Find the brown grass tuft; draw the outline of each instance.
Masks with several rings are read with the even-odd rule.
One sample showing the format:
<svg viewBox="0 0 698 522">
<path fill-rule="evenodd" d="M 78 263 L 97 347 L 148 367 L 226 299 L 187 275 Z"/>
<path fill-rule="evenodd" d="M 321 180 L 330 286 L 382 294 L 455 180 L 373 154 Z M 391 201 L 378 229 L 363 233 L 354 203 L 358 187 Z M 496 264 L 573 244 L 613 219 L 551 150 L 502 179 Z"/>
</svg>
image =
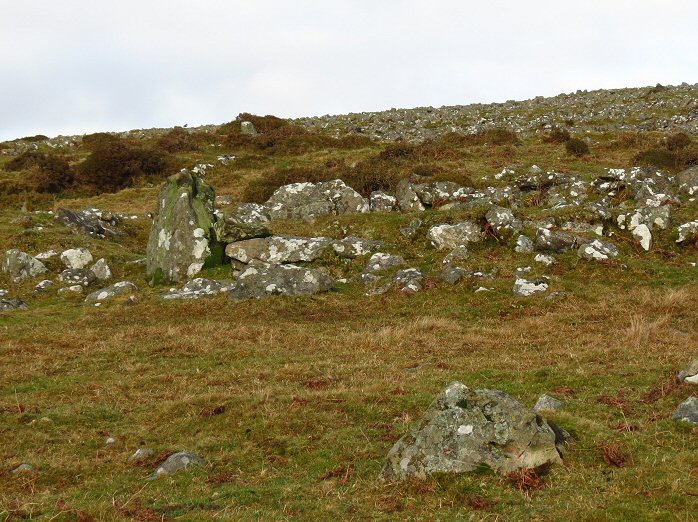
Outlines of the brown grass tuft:
<svg viewBox="0 0 698 522">
<path fill-rule="evenodd" d="M 601 452 L 603 459 L 607 465 L 620 468 L 632 463 L 632 457 L 628 449 L 615 442 L 610 442 L 606 443 L 601 443 L 596 446 Z"/>
</svg>

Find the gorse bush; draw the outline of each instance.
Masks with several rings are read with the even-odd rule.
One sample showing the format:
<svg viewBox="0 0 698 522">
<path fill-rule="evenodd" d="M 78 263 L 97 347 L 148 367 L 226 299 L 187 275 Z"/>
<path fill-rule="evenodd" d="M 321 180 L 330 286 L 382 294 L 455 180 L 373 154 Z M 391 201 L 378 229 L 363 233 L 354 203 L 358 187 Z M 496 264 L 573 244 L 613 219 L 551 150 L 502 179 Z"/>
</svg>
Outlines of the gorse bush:
<svg viewBox="0 0 698 522">
<path fill-rule="evenodd" d="M 665 169 L 674 169 L 677 165 L 677 159 L 676 154 L 671 151 L 664 149 L 647 149 L 636 154 L 633 160 L 635 165 L 660 168 Z"/>
<path fill-rule="evenodd" d="M 680 150 L 687 147 L 692 143 L 692 139 L 687 133 L 683 132 L 679 132 L 674 134 L 669 135 L 664 138 L 664 143 L 667 149 L 671 151 L 675 151 Z"/>
<path fill-rule="evenodd" d="M 95 133 L 86 135 L 82 137 L 82 146 L 89 151 L 93 151 L 107 146 L 114 143 L 121 142 L 122 140 L 119 136 L 104 132 Z"/>
<path fill-rule="evenodd" d="M 5 170 L 12 172 L 29 171 L 22 182 L 23 189 L 43 193 L 58 193 L 70 187 L 74 181 L 74 174 L 69 163 L 65 158 L 53 154 L 31 151 L 22 154 L 14 158 L 5 165 Z"/>
<path fill-rule="evenodd" d="M 587 143 L 583 140 L 576 138 L 572 138 L 565 143 L 565 148 L 568 154 L 580 157 L 590 153 L 590 151 Z"/>
<path fill-rule="evenodd" d="M 161 152 L 128 145 L 122 141 L 118 140 L 106 143 L 95 149 L 79 167 L 76 178 L 79 183 L 89 189 L 96 192 L 114 192 L 133 185 L 137 179 L 148 177 L 160 178 L 169 171 L 171 165 L 166 155 Z"/>
<path fill-rule="evenodd" d="M 555 126 L 548 133 L 544 134 L 543 139 L 543 143 L 549 143 L 560 144 L 568 142 L 571 138 L 569 131 L 563 128 Z"/>
</svg>

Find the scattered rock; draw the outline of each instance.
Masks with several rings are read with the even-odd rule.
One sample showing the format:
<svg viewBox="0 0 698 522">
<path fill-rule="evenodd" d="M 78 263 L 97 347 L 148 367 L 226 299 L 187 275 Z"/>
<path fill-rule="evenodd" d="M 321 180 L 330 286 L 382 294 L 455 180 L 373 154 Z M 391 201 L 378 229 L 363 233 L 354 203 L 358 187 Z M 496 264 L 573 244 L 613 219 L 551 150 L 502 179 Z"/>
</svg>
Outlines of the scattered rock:
<svg viewBox="0 0 698 522">
<path fill-rule="evenodd" d="M 240 125 L 240 131 L 242 135 L 256 136 L 258 133 L 253 123 L 249 121 L 242 121 Z"/>
<path fill-rule="evenodd" d="M 412 294 L 421 291 L 423 287 L 424 277 L 423 273 L 419 270 L 415 268 L 401 269 L 395 275 L 395 282 L 398 289 L 401 293 Z"/>
<path fill-rule="evenodd" d="M 333 244 L 333 240 L 324 237 L 306 238 L 283 236 L 274 236 L 266 238 L 257 238 L 228 244 L 225 250 L 226 255 L 232 259 L 246 264 L 253 260 L 257 260 L 272 264 L 306 262 L 311 262 L 322 256 L 324 252 L 331 248 Z"/>
<path fill-rule="evenodd" d="M 237 299 L 261 298 L 271 295 L 285 295 L 290 296 L 315 294 L 331 290 L 335 284 L 325 269 L 311 269 L 289 264 L 270 264 L 253 261 L 242 271 L 229 293 L 230 298 Z"/>
<path fill-rule="evenodd" d="M 66 283 L 78 284 L 84 286 L 89 286 L 97 281 L 95 273 L 91 270 L 83 268 L 77 269 L 67 269 L 61 272 L 58 277 L 59 281 Z"/>
<path fill-rule="evenodd" d="M 24 309 L 28 309 L 28 305 L 23 301 L 17 298 L 2 298 L 0 301 L 0 312 L 10 311 Z"/>
<path fill-rule="evenodd" d="M 222 281 L 200 278 L 195 278 L 185 284 L 181 290 L 172 289 L 167 293 L 163 295 L 163 299 L 197 299 L 205 297 L 212 297 L 231 290 L 235 282 L 226 280 Z"/>
<path fill-rule="evenodd" d="M 397 200 L 394 196 L 382 191 L 373 191 L 370 195 L 369 200 L 369 204 L 371 212 L 391 212 L 397 209 Z"/>
<path fill-rule="evenodd" d="M 519 253 L 532 253 L 534 249 L 534 245 L 531 239 L 524 235 L 519 235 L 514 250 Z"/>
<path fill-rule="evenodd" d="M 54 250 L 48 250 L 50 251 L 42 252 L 33 257 L 37 258 L 35 259 L 44 260 L 49 259 L 59 254 Z"/>
<path fill-rule="evenodd" d="M 635 239 L 640 242 L 640 244 L 645 251 L 649 251 L 651 247 L 652 241 L 652 235 L 648 226 L 644 224 L 640 224 L 632 230 L 632 234 Z"/>
<path fill-rule="evenodd" d="M 560 430 L 507 394 L 493 389 L 470 389 L 462 383 L 454 382 L 445 389 L 432 404 L 420 422 L 397 442 L 390 451 L 380 476 L 383 481 L 401 481 L 414 477 L 422 479 L 434 473 L 462 473 L 474 471 L 485 465 L 499 474 L 507 474 L 516 470 L 560 463 L 564 441 Z"/>
<path fill-rule="evenodd" d="M 54 286 L 54 282 L 50 280 L 42 280 L 34 287 L 34 291 L 37 292 L 42 292 L 47 290 L 53 287 Z"/>
<path fill-rule="evenodd" d="M 533 409 L 534 412 L 539 413 L 546 411 L 558 411 L 564 407 L 564 402 L 548 395 L 542 394 L 538 399 Z"/>
<path fill-rule="evenodd" d="M 681 225 L 677 228 L 678 236 L 677 243 L 682 243 L 688 240 L 694 240 L 698 239 L 698 220 L 693 221 L 685 223 Z"/>
<path fill-rule="evenodd" d="M 606 260 L 617 257 L 619 254 L 618 248 L 613 244 L 609 242 L 599 240 L 595 240 L 590 243 L 580 246 L 578 250 L 578 256 L 583 259 L 592 260 Z"/>
<path fill-rule="evenodd" d="M 154 455 L 154 451 L 149 448 L 138 448 L 128 459 L 128 463 L 134 463 L 143 461 L 148 458 Z"/>
<path fill-rule="evenodd" d="M 88 249 L 80 247 L 78 248 L 68 249 L 61 253 L 60 258 L 65 267 L 69 269 L 82 269 L 89 265 L 93 259 L 92 255 Z"/>
<path fill-rule="evenodd" d="M 522 278 L 517 278 L 514 283 L 513 292 L 515 295 L 524 296 L 526 297 L 538 293 L 546 292 L 550 286 L 546 279 L 538 279 L 530 281 Z"/>
<path fill-rule="evenodd" d="M 112 278 L 112 273 L 105 259 L 101 258 L 96 262 L 94 263 L 90 270 L 94 273 L 96 277 L 100 282 L 104 282 Z"/>
<path fill-rule="evenodd" d="M 252 203 L 240 204 L 234 212 L 224 212 L 222 216 L 214 223 L 214 228 L 218 241 L 222 243 L 230 243 L 249 239 L 269 237 L 271 233 L 267 226 L 269 224 L 270 218 L 265 207 Z"/>
<path fill-rule="evenodd" d="M 222 248 L 216 243 L 213 228 L 216 219 L 213 211 L 214 191 L 204 180 L 185 170 L 167 179 L 163 186 L 159 198 L 158 213 L 152 224 L 147 251 L 147 278 L 154 284 L 165 282 L 178 282 L 193 276 L 201 270 L 206 263 L 213 264 L 222 262 Z"/>
<path fill-rule="evenodd" d="M 373 274 L 406 264 L 406 262 L 402 256 L 380 252 L 372 255 L 363 271 L 366 274 Z"/>
<path fill-rule="evenodd" d="M 546 266 L 550 266 L 554 264 L 555 263 L 555 259 L 550 255 L 545 254 L 541 254 L 539 253 L 534 257 L 534 261 L 538 263 L 542 264 Z"/>
<path fill-rule="evenodd" d="M 672 416 L 672 419 L 691 423 L 692 424 L 698 425 L 698 397 L 692 396 L 687 399 L 678 406 Z"/>
<path fill-rule="evenodd" d="M 563 253 L 574 248 L 578 245 L 578 239 L 575 235 L 559 231 L 555 231 L 545 228 L 539 228 L 537 232 L 535 243 L 535 249 L 544 252 Z"/>
<path fill-rule="evenodd" d="M 698 357 L 695 357 L 689 365 L 678 373 L 678 379 L 683 382 L 693 384 L 698 384 Z"/>
<path fill-rule="evenodd" d="M 498 237 L 508 239 L 521 230 L 523 226 L 521 220 L 515 217 L 513 213 L 510 209 L 500 207 L 495 205 L 486 214 L 486 219 L 492 230 Z"/>
<path fill-rule="evenodd" d="M 15 475 L 26 473 L 33 473 L 37 470 L 36 469 L 35 467 L 29 464 L 25 463 L 23 463 L 12 470 L 11 473 Z"/>
<path fill-rule="evenodd" d="M 417 194 L 414 185 L 407 179 L 403 179 L 398 182 L 395 195 L 398 206 L 402 212 L 420 212 L 426 210 Z"/>
<path fill-rule="evenodd" d="M 129 281 L 120 281 L 102 289 L 93 292 L 88 295 L 85 300 L 88 303 L 100 303 L 104 301 L 112 299 L 116 297 L 133 293 L 138 291 L 137 285 Z"/>
<path fill-rule="evenodd" d="M 29 255 L 16 249 L 6 251 L 2 267 L 4 272 L 9 274 L 13 282 L 17 283 L 27 278 L 34 277 L 40 274 L 47 272 L 47 270 L 43 263 Z"/>
<path fill-rule="evenodd" d="M 337 240 L 332 243 L 332 248 L 338 257 L 351 259 L 365 255 L 376 251 L 384 247 L 383 241 L 367 240 L 353 236 L 349 236 L 341 240 Z"/>
<path fill-rule="evenodd" d="M 83 286 L 81 285 L 71 285 L 73 286 L 64 287 L 59 289 L 57 293 L 59 294 L 57 295 L 73 295 L 82 294 L 83 292 Z"/>
<path fill-rule="evenodd" d="M 149 478 L 152 480 L 164 475 L 170 475 L 182 470 L 186 470 L 193 467 L 205 467 L 207 464 L 203 458 L 193 453 L 184 451 L 185 452 L 179 452 L 169 456 L 164 462 L 160 464 L 153 474 Z"/>
<path fill-rule="evenodd" d="M 447 224 L 434 226 L 429 229 L 427 236 L 433 246 L 439 249 L 452 249 L 466 246 L 470 243 L 477 242 L 482 239 L 480 228 L 477 224 L 467 221 L 453 225 Z"/>
<path fill-rule="evenodd" d="M 272 219 L 299 219 L 310 220 L 323 215 L 341 215 L 351 213 L 364 213 L 370 210 L 368 202 L 358 193 L 340 180 L 335 180 L 319 183 L 296 183 L 280 187 L 276 190 L 265 204 Z"/>
<path fill-rule="evenodd" d="M 79 211 L 74 211 L 62 208 L 56 210 L 55 221 L 69 228 L 75 233 L 102 238 L 119 236 L 120 232 L 116 228 L 119 222 L 119 218 L 110 213 L 103 212 L 98 209 L 87 209 Z"/>
<path fill-rule="evenodd" d="M 407 226 L 400 229 L 401 234 L 406 237 L 411 238 L 415 235 L 422 224 L 422 220 L 417 218 L 412 220 Z"/>
</svg>

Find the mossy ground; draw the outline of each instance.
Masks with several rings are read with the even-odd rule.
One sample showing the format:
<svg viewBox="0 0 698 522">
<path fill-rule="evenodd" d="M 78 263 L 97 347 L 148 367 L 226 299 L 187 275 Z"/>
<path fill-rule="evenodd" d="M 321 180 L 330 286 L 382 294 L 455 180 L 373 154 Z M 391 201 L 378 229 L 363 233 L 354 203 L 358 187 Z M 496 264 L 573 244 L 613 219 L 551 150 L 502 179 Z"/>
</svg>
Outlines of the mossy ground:
<svg viewBox="0 0 698 522">
<path fill-rule="evenodd" d="M 552 290 L 569 292 L 561 299 L 517 298 L 511 292 L 515 268 L 532 265 L 532 255 L 519 254 L 491 239 L 474 246 L 467 266 L 480 271 L 498 270 L 495 279 L 432 287 L 416 295 L 363 296 L 363 289 L 349 283 L 326 295 L 234 303 L 224 298 L 166 303 L 145 282 L 145 265 L 126 263 L 144 257 L 149 227 L 147 218 L 125 222 L 125 235 L 113 242 L 79 236 L 52 224 L 50 216 L 32 215 L 43 232 L 30 232 L 9 221 L 20 214 L 9 198 L 0 216 L 0 250 L 17 247 L 30 253 L 81 246 L 108 260 L 117 279 L 131 279 L 143 288 L 135 303 L 87 307 L 79 300 L 33 294 L 34 281 L 13 285 L 1 274 L 0 285 L 30 303 L 30 309 L 0 315 L 0 517 L 7 519 L 84 520 L 693 520 L 698 502 L 698 430 L 668 419 L 675 406 L 697 390 L 675 383 L 673 376 L 698 347 L 698 269 L 689 264 L 698 260 L 696 247 L 677 248 L 669 231 L 646 254 L 625 234 L 615 238 L 623 254 L 617 262 L 583 262 L 573 253 L 561 255 L 550 269 L 534 266 L 534 272 L 551 276 Z M 393 485 L 375 481 L 388 449 L 421 415 L 435 396 L 453 379 L 471 386 L 500 388 L 530 405 L 544 392 L 566 400 L 566 409 L 550 417 L 576 436 L 563 465 L 552 468 L 543 488 L 526 492 L 489 472 Z M 520 146 L 472 147 L 460 159 L 439 162 L 443 175 L 465 173 L 477 182 L 512 164 L 595 175 L 604 167 L 628 166 L 637 149 L 615 147 L 616 136 L 597 136 L 590 157 L 567 157 L 563 147 L 527 138 Z M 350 234 L 387 241 L 393 251 L 434 275 L 444 254 L 427 246 L 426 226 L 473 216 L 465 213 L 431 211 L 417 215 L 393 214 L 323 218 L 314 223 L 274 222 L 274 232 L 335 236 Z M 322 166 L 330 159 L 358 162 L 381 147 L 318 151 L 298 156 L 241 155 L 232 165 L 215 167 L 206 178 L 219 192 L 240 197 L 248 184 L 283 164 Z M 151 482 L 144 480 L 157 463 L 155 457 L 142 466 L 129 465 L 126 458 L 143 444 L 160 454 L 187 449 L 206 457 L 211 466 Z M 111 194 L 60 200 L 54 205 L 75 208 L 94 206 L 115 212 L 142 213 L 155 210 L 158 188 L 143 186 Z M 605 462 L 602 449 L 616 442 L 627 457 L 620 468 Z M 337 274 L 358 273 L 364 261 L 324 261 Z M 212 148 L 184 156 L 182 161 L 214 161 L 220 149 Z M 398 231 L 417 216 L 425 223 L 414 238 L 405 238 Z M 39 473 L 15 476 L 8 471 L 24 461 L 36 466 Z M 230 277 L 228 266 L 206 269 L 204 276 Z M 695 207 L 677 208 L 677 219 L 695 217 Z M 524 218 L 542 216 L 546 209 L 524 208 Z M 60 262 L 55 258 L 46 263 L 54 274 Z M 118 439 L 114 446 L 104 447 L 108 435 Z M 474 294 L 479 285 L 493 290 Z"/>
</svg>

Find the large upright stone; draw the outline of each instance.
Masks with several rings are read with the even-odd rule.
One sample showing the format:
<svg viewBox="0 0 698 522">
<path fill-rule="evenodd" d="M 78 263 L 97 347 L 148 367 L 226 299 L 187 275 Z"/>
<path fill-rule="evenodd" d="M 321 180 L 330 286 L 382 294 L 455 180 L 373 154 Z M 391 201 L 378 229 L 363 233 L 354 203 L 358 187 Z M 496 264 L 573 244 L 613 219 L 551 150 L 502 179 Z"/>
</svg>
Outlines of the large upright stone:
<svg viewBox="0 0 698 522">
<path fill-rule="evenodd" d="M 23 280 L 23 279 L 36 276 L 47 271 L 46 267 L 40 261 L 26 253 L 20 251 L 16 249 L 6 251 L 2 267 L 3 271 L 9 274 L 15 284 Z"/>
<path fill-rule="evenodd" d="M 147 277 L 154 285 L 163 282 L 180 282 L 196 274 L 207 264 L 212 265 L 222 261 L 222 248 L 216 243 L 213 227 L 215 220 L 213 205 L 215 197 L 214 190 L 202 179 L 193 175 L 188 171 L 183 171 L 167 179 L 160 193 L 157 213 L 151 229 L 147 252 Z"/>
</svg>

